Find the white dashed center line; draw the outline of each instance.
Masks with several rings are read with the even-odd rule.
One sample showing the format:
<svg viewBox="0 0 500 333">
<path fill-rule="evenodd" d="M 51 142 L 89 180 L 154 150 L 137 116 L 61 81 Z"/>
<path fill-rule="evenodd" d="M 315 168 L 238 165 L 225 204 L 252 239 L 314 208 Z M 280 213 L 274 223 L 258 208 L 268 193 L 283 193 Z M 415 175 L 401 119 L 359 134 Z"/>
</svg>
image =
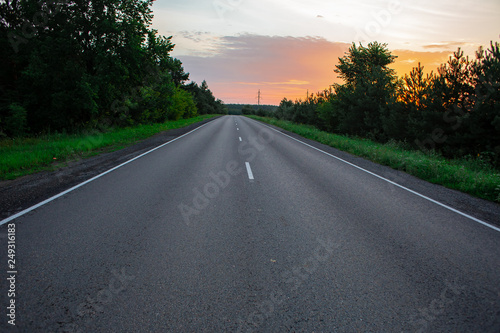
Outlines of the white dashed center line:
<svg viewBox="0 0 500 333">
<path fill-rule="evenodd" d="M 248 176 L 250 180 L 254 180 L 254 178 L 249 162 L 245 162 L 248 174 Z"/>
</svg>

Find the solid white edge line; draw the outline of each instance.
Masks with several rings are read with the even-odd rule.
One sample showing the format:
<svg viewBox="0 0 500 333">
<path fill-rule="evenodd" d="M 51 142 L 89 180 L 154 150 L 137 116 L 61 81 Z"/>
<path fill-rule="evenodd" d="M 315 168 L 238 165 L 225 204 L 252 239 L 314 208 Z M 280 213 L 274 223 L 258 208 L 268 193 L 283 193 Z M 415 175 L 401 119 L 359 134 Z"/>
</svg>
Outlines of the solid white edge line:
<svg viewBox="0 0 500 333">
<path fill-rule="evenodd" d="M 188 135 L 209 124 L 210 122 L 200 126 L 193 130 L 165 143 L 142 154 L 113 168 L 98 175 L 92 178 L 73 187 L 43 201 L 20 212 L 5 219 L 0 221 L 0 226 L 7 223 L 32 211 L 73 191 L 101 177 L 138 159 L 169 144 L 182 138 Z"/>
<path fill-rule="evenodd" d="M 248 175 L 248 176 L 250 180 L 254 180 L 254 178 L 249 162 L 245 162 Z"/>
<path fill-rule="evenodd" d="M 500 228 L 497 227 L 479 219 L 448 206 L 433 199 L 419 193 L 374 173 L 365 169 L 345 160 L 333 155 L 313 146 L 299 140 L 279 131 L 267 125 L 260 122 L 256 121 L 262 125 L 269 128 L 274 131 L 279 133 L 300 143 L 316 150 L 320 152 L 336 159 L 347 164 L 376 177 L 411 193 L 440 206 L 458 214 L 499 232 L 500 232 Z"/>
</svg>

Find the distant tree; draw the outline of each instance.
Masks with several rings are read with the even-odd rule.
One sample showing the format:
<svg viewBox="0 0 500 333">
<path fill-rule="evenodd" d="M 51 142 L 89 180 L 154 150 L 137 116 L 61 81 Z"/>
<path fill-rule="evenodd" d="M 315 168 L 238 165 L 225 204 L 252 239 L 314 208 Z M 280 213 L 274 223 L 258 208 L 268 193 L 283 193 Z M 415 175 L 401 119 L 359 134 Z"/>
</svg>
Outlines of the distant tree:
<svg viewBox="0 0 500 333">
<path fill-rule="evenodd" d="M 249 105 L 245 105 L 244 107 L 243 105 L 242 111 L 241 109 L 243 115 L 251 115 L 255 114 L 255 112 L 253 108 Z"/>
<path fill-rule="evenodd" d="M 254 113 L 258 116 L 264 117 L 268 117 L 269 116 L 269 112 L 265 110 L 261 107 L 259 107 L 257 111 Z"/>
<path fill-rule="evenodd" d="M 231 115 L 241 115 L 242 113 L 241 109 L 241 105 L 239 104 L 227 104 L 226 106 L 228 109 L 228 114 Z"/>
</svg>

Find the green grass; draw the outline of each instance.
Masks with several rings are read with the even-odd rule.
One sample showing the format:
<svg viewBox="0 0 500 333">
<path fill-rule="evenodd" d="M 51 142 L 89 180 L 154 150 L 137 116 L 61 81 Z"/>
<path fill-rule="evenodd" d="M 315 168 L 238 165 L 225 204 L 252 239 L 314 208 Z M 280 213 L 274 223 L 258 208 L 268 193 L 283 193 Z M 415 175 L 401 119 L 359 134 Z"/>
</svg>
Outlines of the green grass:
<svg viewBox="0 0 500 333">
<path fill-rule="evenodd" d="M 166 122 L 161 124 L 143 125 L 127 128 L 121 128 L 102 133 L 97 131 L 92 133 L 74 134 L 59 134 L 47 135 L 35 138 L 7 139 L 0 140 L 0 180 L 8 180 L 45 170 L 52 170 L 65 165 L 67 162 L 93 156 L 103 152 L 115 151 L 131 145 L 141 140 L 167 130 L 180 128 L 217 116 L 215 115 L 205 115 L 192 118 Z"/>
<path fill-rule="evenodd" d="M 366 139 L 352 138 L 321 131 L 312 126 L 297 124 L 291 122 L 255 116 L 248 117 L 271 124 L 309 139 L 311 139 L 349 153 L 368 159 L 379 164 L 385 165 L 395 169 L 400 170 L 424 180 L 479 197 L 491 201 L 500 202 L 500 172 L 480 159 L 449 160 L 437 154 L 405 149 L 403 144 L 392 142 L 385 144 L 377 143 Z"/>
</svg>

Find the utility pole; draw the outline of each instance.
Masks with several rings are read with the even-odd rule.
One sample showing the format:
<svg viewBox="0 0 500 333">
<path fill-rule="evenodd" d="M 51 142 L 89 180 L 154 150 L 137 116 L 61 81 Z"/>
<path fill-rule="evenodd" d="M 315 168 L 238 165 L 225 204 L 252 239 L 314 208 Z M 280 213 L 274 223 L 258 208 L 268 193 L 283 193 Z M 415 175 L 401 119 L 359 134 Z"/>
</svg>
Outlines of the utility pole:
<svg viewBox="0 0 500 333">
<path fill-rule="evenodd" d="M 260 107 L 261 92 L 259 88 L 258 95 L 258 106 Z"/>
</svg>

